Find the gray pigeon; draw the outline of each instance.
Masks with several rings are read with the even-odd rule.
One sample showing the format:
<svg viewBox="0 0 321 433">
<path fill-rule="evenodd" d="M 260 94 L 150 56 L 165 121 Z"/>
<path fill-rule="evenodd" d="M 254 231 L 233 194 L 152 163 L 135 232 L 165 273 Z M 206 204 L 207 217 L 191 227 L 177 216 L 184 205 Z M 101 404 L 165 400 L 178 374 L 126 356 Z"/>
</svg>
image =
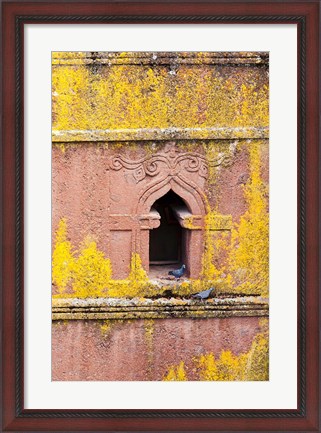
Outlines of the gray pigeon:
<svg viewBox="0 0 321 433">
<path fill-rule="evenodd" d="M 192 295 L 192 298 L 203 300 L 207 299 L 212 291 L 214 290 L 214 288 L 210 288 L 210 289 L 203 291 L 200 292 L 196 294 Z"/>
<path fill-rule="evenodd" d="M 181 266 L 182 267 L 176 270 L 170 271 L 169 270 L 168 274 L 173 276 L 178 279 L 179 278 L 181 278 L 184 273 L 186 268 L 185 264 L 184 264 Z"/>
</svg>

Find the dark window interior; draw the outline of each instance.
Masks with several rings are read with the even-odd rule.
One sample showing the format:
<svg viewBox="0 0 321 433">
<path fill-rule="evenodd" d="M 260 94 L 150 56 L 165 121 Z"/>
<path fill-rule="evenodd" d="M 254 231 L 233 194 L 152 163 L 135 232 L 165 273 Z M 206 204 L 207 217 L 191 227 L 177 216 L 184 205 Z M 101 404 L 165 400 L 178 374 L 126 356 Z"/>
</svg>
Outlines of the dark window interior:
<svg viewBox="0 0 321 433">
<path fill-rule="evenodd" d="M 152 207 L 154 209 L 160 214 L 161 218 L 159 227 L 150 231 L 150 265 L 162 265 L 179 263 L 181 261 L 182 251 L 182 229 L 174 214 L 171 206 L 174 205 L 186 206 L 183 200 L 171 190 L 169 192 L 155 202 Z"/>
</svg>

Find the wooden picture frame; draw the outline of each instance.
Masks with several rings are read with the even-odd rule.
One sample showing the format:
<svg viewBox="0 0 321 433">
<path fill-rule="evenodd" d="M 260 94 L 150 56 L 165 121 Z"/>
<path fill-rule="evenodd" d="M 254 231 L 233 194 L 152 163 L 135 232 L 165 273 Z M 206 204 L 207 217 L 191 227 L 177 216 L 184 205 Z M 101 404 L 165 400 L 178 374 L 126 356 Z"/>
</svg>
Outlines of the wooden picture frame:
<svg viewBox="0 0 321 433">
<path fill-rule="evenodd" d="M 316 0 L 300 1 L 265 1 L 215 2 L 199 3 L 195 2 L 131 3 L 126 1 L 118 3 L 110 2 L 17 2 L 3 1 L 2 7 L 3 52 L 2 89 L 3 118 L 2 149 L 2 215 L 3 219 L 2 300 L 2 327 L 3 331 L 2 348 L 2 431 L 198 431 L 320 431 L 319 421 L 320 411 L 319 387 L 320 379 L 319 356 L 319 228 L 319 44 L 320 30 L 319 25 L 320 3 Z M 296 410 L 138 410 L 30 410 L 24 408 L 24 171 L 24 79 L 24 26 L 28 23 L 50 24 L 105 23 L 155 23 L 170 24 L 174 23 L 285 24 L 296 24 L 298 28 L 298 207 L 297 213 L 298 229 L 298 391 L 298 406 Z"/>
</svg>

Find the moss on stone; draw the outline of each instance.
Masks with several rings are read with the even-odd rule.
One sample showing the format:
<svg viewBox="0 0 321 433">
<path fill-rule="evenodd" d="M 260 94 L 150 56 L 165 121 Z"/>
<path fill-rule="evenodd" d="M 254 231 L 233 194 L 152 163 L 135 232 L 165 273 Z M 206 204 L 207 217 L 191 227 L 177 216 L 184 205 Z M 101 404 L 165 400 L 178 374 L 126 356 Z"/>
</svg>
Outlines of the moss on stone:
<svg viewBox="0 0 321 433">
<path fill-rule="evenodd" d="M 233 354 L 231 350 L 223 350 L 217 358 L 213 353 L 208 353 L 194 358 L 194 362 L 198 378 L 192 380 L 209 381 L 265 381 L 269 380 L 269 340 L 267 331 L 256 335 L 248 352 L 237 355 Z M 166 374 L 163 379 L 165 381 L 172 381 L 189 380 L 185 367 L 185 363 L 183 360 L 176 366 L 170 366 Z"/>
<path fill-rule="evenodd" d="M 164 146 L 163 142 L 153 143 L 154 134 L 159 138 L 180 136 L 175 146 L 187 152 L 196 150 L 204 155 L 208 166 L 208 174 L 202 198 L 206 204 L 206 212 L 204 224 L 204 251 L 199 251 L 202 256 L 202 271 L 199 279 L 183 281 L 175 285 L 157 285 L 149 280 L 136 251 L 132 256 L 129 276 L 124 280 L 112 279 L 112 263 L 97 247 L 95 241 L 85 241 L 78 253 L 67 237 L 67 223 L 64 217 L 57 228 L 52 268 L 53 282 L 60 295 L 72 289 L 77 297 L 146 297 L 171 291 L 175 296 L 186 296 L 213 286 L 218 292 L 227 290 L 231 293 L 268 293 L 268 210 L 267 187 L 262 180 L 261 169 L 261 140 L 255 139 L 261 134 L 266 137 L 269 120 L 267 74 L 265 69 L 245 68 L 242 62 L 251 60 L 252 64 L 263 61 L 261 57 L 248 57 L 247 53 L 239 53 L 239 64 L 234 64 L 227 74 L 212 53 L 190 54 L 172 53 L 168 56 L 175 64 L 172 69 L 151 59 L 146 53 L 105 53 L 92 57 L 90 53 L 68 53 L 56 53 L 53 57 L 53 127 L 56 139 L 61 134 L 73 135 L 72 140 L 81 140 L 77 134 L 87 134 L 86 140 L 95 141 L 96 135 L 113 134 L 114 143 L 100 142 L 97 146 L 112 151 L 139 152 L 149 156 Z M 244 187 L 244 195 L 248 208 L 239 221 L 232 221 L 231 216 L 220 214 L 219 170 L 230 164 L 240 146 L 249 152 L 250 166 L 250 179 Z M 132 133 L 143 134 L 144 144 L 131 141 Z M 193 217 L 184 219 L 186 229 L 196 229 Z M 58 143 L 64 154 L 77 144 Z M 213 127 L 218 132 L 224 140 L 213 140 Z M 244 133 L 253 138 L 245 144 Z M 96 70 L 93 66 L 98 58 L 100 67 Z M 223 64 L 227 60 L 222 53 Z M 186 63 L 186 58 L 193 60 Z"/>
<path fill-rule="evenodd" d="M 261 141 L 254 141 L 248 144 L 250 159 L 250 178 L 248 182 L 244 187 L 244 193 L 248 208 L 238 223 L 235 224 L 232 233 L 231 243 L 228 264 L 228 270 L 233 281 L 233 285 L 238 287 L 242 291 L 250 292 L 259 288 L 262 295 L 267 297 L 269 284 L 269 226 L 268 203 L 267 199 L 268 195 L 268 189 L 262 179 L 261 172 Z"/>
<path fill-rule="evenodd" d="M 57 288 L 59 294 L 65 292 L 70 283 L 74 269 L 75 263 L 75 257 L 73 249 L 71 242 L 67 239 L 67 222 L 65 218 L 60 220 L 56 233 L 55 240 L 55 246 L 52 257 L 52 277 L 53 283 Z"/>
<path fill-rule="evenodd" d="M 225 76 L 217 66 L 202 64 L 201 58 L 199 64 L 180 64 L 173 70 L 164 65 L 150 65 L 142 68 L 140 64 L 127 64 L 101 65 L 95 73 L 86 65 L 77 64 L 53 65 L 53 129 L 60 130 L 116 129 L 131 128 L 167 128 L 173 126 L 188 127 L 223 126 L 268 126 L 268 84 L 259 84 L 263 71 L 250 68 L 239 68 L 241 80 L 236 76 Z M 265 83 L 269 82 L 266 74 Z"/>
<path fill-rule="evenodd" d="M 171 366 L 168 371 L 163 380 L 166 381 L 187 381 L 187 375 L 185 370 L 185 366 L 183 361 L 181 361 L 178 366 Z"/>
</svg>

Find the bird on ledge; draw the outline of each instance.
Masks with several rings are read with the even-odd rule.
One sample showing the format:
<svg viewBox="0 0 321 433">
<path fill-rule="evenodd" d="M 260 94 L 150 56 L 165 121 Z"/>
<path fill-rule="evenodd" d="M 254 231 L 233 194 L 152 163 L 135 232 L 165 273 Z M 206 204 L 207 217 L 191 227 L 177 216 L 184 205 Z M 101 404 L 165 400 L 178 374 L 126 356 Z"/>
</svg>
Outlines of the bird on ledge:
<svg viewBox="0 0 321 433">
<path fill-rule="evenodd" d="M 185 264 L 184 264 L 181 266 L 182 267 L 176 270 L 170 271 L 169 270 L 168 274 L 173 276 L 178 279 L 182 277 L 184 273 L 186 268 Z"/>
<path fill-rule="evenodd" d="M 214 290 L 214 288 L 210 288 L 210 289 L 203 291 L 200 292 L 196 294 L 192 295 L 192 298 L 197 299 L 204 300 L 208 298 L 213 290 Z"/>
</svg>

